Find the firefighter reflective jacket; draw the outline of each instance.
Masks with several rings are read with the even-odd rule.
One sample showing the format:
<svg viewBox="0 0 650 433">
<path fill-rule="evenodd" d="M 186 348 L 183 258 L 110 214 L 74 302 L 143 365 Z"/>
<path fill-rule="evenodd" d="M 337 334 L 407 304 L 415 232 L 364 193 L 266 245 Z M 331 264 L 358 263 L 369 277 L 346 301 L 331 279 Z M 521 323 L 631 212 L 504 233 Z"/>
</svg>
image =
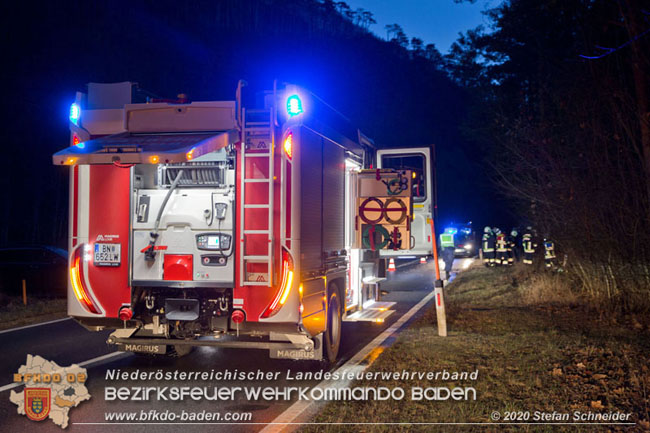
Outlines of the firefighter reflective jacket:
<svg viewBox="0 0 650 433">
<path fill-rule="evenodd" d="M 525 253 L 534 253 L 537 246 L 537 245 L 533 243 L 532 236 L 530 233 L 527 233 L 523 235 L 522 240 L 522 244 L 524 252 Z"/>
<path fill-rule="evenodd" d="M 482 239 L 482 248 L 483 252 L 493 252 L 494 250 L 494 236 L 488 233 L 484 233 Z"/>
<path fill-rule="evenodd" d="M 545 259 L 551 259 L 556 258 L 555 252 L 554 249 L 554 242 L 552 241 L 546 241 L 544 242 L 545 252 Z"/>
<path fill-rule="evenodd" d="M 450 233 L 442 233 L 440 236 L 440 247 L 443 248 L 447 248 L 451 247 L 452 248 L 455 246 L 454 241 L 454 235 Z"/>
<path fill-rule="evenodd" d="M 504 233 L 501 233 L 497 235 L 496 242 L 496 247 L 497 251 L 505 252 L 507 249 L 507 244 L 506 237 Z"/>
</svg>

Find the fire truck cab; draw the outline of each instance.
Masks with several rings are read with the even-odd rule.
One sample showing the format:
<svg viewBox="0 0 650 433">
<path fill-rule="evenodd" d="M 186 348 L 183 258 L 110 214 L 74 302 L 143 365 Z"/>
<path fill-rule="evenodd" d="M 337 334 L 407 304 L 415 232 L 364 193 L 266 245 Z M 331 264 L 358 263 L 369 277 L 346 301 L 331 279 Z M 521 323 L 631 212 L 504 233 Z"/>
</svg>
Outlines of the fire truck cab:
<svg viewBox="0 0 650 433">
<path fill-rule="evenodd" d="M 382 255 L 412 254 L 427 246 L 417 231 L 423 223 L 413 210 L 431 205 L 431 178 L 413 170 L 410 160 L 397 161 L 398 153 L 386 152 L 379 162 L 373 142 L 350 124 L 348 120 L 307 90 L 289 85 L 264 92 L 260 108 L 242 106 L 243 81 L 239 83 L 234 101 L 191 102 L 184 98 L 133 103 L 133 82 L 106 84 L 90 83 L 86 93 L 78 93 L 70 112 L 71 146 L 53 155 L 53 164 L 70 166 L 69 273 L 68 314 L 89 330 L 115 329 L 107 341 L 122 350 L 162 355 L 183 355 L 194 346 L 266 349 L 273 358 L 335 360 L 338 355 L 343 320 L 383 321 L 391 312 L 392 303 L 379 302 Z M 430 173 L 430 155 L 426 149 L 411 149 L 407 154 L 424 160 L 422 167 Z"/>
</svg>

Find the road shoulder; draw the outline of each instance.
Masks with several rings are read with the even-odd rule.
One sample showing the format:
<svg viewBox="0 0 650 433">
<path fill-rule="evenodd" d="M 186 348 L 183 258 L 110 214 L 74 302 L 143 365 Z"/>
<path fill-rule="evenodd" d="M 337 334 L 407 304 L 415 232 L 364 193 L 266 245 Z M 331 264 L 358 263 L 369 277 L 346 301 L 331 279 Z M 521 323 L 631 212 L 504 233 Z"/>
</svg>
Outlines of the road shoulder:
<svg viewBox="0 0 650 433">
<path fill-rule="evenodd" d="M 463 273 L 446 290 L 449 337 L 443 338 L 437 336 L 435 307 L 400 335 L 395 345 L 383 352 L 369 370 L 380 372 L 438 372 L 437 380 L 415 378 L 377 381 L 364 380 L 353 383 L 359 387 L 403 388 L 406 392 L 405 398 L 397 402 L 393 399 L 337 402 L 329 403 L 313 421 L 323 423 L 341 422 L 386 424 L 395 423 L 493 423 L 493 413 L 504 414 L 509 411 L 528 413 L 568 413 L 573 421 L 573 413 L 626 413 L 640 431 L 648 427 L 650 371 L 647 365 L 647 355 L 650 345 L 646 325 L 596 314 L 577 302 L 541 302 L 530 292 L 535 275 L 524 269 L 492 269 L 476 268 Z M 412 400 L 412 389 L 427 388 L 474 389 L 477 398 L 437 400 Z M 448 426 L 446 431 L 484 431 L 485 425 Z M 321 426 L 304 426 L 304 431 L 324 431 Z M 462 372 L 470 373 L 468 378 L 450 376 Z M 570 431 L 583 431 L 577 426 Z M 586 432 L 594 426 L 584 426 Z"/>
<path fill-rule="evenodd" d="M 22 300 L 18 298 L 4 298 L 4 303 L 0 308 L 0 331 L 7 330 L 59 319 L 67 317 L 67 300 L 63 298 L 57 299 L 38 299 L 28 298 L 27 306 L 23 305 Z"/>
</svg>

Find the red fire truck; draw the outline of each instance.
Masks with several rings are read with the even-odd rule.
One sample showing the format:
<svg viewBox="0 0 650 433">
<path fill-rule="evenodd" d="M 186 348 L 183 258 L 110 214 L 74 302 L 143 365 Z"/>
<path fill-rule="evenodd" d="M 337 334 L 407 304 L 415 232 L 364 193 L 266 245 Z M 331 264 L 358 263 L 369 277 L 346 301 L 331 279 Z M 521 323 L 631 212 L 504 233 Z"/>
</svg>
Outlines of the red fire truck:
<svg viewBox="0 0 650 433">
<path fill-rule="evenodd" d="M 182 94 L 177 100 L 151 100 L 133 104 L 134 83 L 88 84 L 87 92 L 78 93 L 70 112 L 71 146 L 53 155 L 53 164 L 70 166 L 69 277 L 68 314 L 89 330 L 114 329 L 107 342 L 120 350 L 153 354 L 183 355 L 195 346 L 266 349 L 272 358 L 336 360 L 339 350 L 343 320 L 383 321 L 391 312 L 391 303 L 379 301 L 379 283 L 383 278 L 382 255 L 431 254 L 431 233 L 421 220 L 431 217 L 431 162 L 428 148 L 382 151 L 338 112 L 305 89 L 288 85 L 262 93 L 260 108 L 242 106 L 243 81 L 238 85 L 234 101 L 189 102 Z"/>
</svg>

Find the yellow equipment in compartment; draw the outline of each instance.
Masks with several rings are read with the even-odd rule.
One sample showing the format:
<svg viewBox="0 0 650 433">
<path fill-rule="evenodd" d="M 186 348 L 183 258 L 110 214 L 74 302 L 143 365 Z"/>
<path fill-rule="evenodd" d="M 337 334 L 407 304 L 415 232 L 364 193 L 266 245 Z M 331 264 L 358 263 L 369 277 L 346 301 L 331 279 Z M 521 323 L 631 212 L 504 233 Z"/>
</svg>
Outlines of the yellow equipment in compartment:
<svg viewBox="0 0 650 433">
<path fill-rule="evenodd" d="M 353 247 L 372 250 L 405 250 L 411 248 L 410 225 L 413 216 L 411 191 L 412 172 L 408 170 L 378 169 L 368 169 L 359 172 L 357 178 L 357 197 L 355 221 L 355 228 L 356 234 Z"/>
</svg>

